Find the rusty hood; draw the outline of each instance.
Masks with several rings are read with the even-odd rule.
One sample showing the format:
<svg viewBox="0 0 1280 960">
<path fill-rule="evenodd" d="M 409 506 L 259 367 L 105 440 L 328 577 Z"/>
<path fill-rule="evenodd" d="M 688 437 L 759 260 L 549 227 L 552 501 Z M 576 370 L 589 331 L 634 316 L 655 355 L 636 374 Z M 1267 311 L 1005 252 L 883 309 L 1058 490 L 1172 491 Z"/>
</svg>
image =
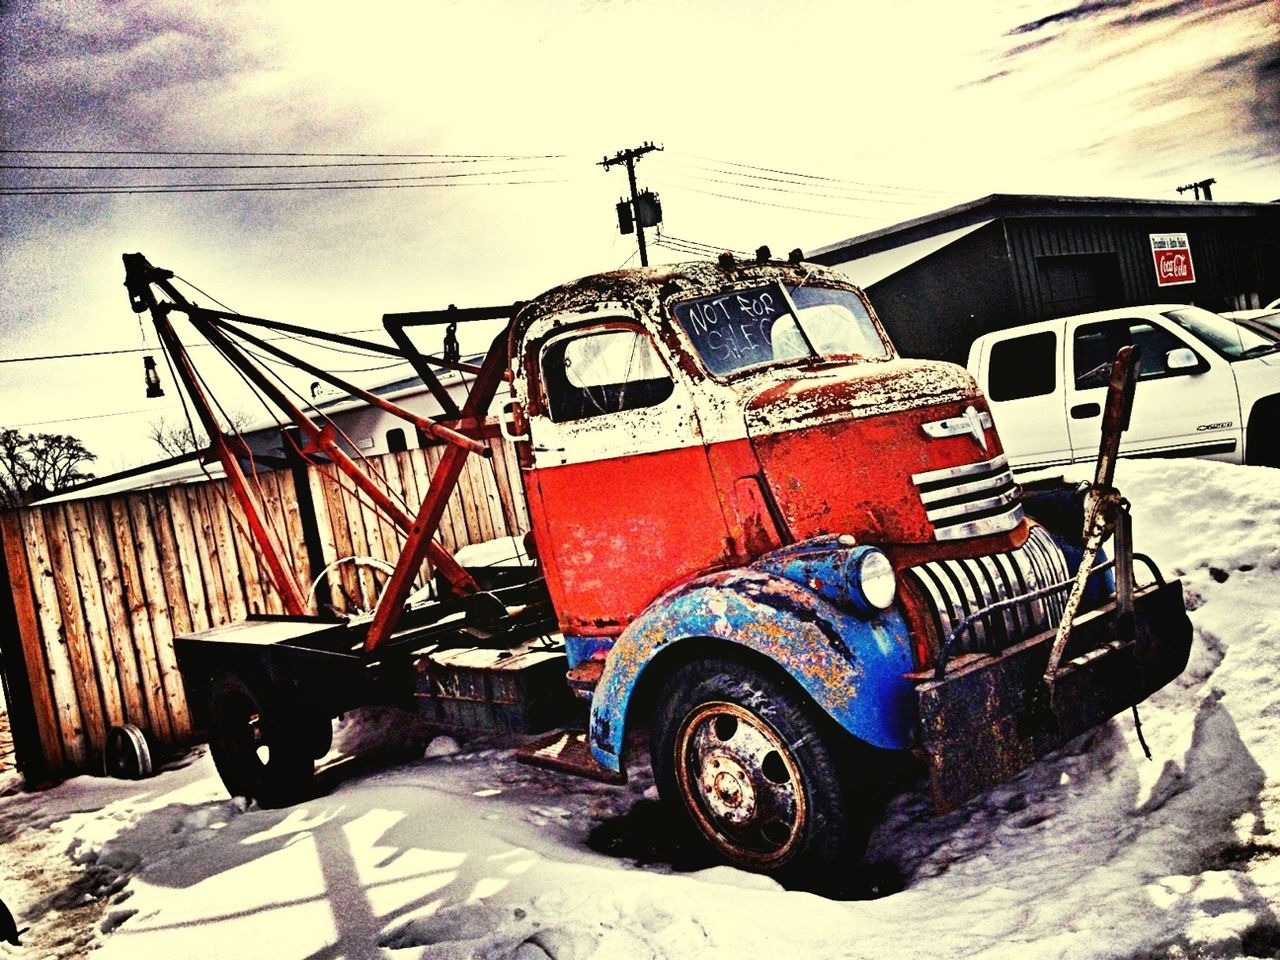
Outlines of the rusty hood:
<svg viewBox="0 0 1280 960">
<path fill-rule="evenodd" d="M 980 426 L 986 403 L 970 375 L 962 367 L 942 362 L 897 359 L 882 363 L 850 365 L 804 374 L 762 389 L 747 400 L 745 414 L 748 433 L 768 486 L 793 537 L 800 539 L 826 534 L 852 533 L 863 542 L 911 544 L 932 541 L 936 533 L 922 502 L 918 476 L 946 468 L 969 466 L 997 458 L 1002 451 L 994 429 Z M 940 436 L 930 425 L 959 418 L 980 423 L 977 428 Z"/>
</svg>

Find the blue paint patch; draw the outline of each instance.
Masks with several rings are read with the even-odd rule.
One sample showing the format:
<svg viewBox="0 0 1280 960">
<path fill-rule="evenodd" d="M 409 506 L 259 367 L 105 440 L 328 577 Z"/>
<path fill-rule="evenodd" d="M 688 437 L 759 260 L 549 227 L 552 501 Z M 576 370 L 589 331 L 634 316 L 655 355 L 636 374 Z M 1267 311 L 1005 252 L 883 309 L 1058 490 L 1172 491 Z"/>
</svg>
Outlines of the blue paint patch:
<svg viewBox="0 0 1280 960">
<path fill-rule="evenodd" d="M 1115 592 L 1115 581 L 1113 567 L 1090 576 L 1086 583 L 1086 587 L 1082 597 L 1082 604 L 1084 609 L 1096 608 L 1110 602 Z M 1078 571 L 1083 557 L 1083 549 L 1049 531 L 1054 540 L 1062 550 L 1070 576 L 1074 578 Z M 1099 547 L 1095 560 L 1094 565 L 1106 563 L 1110 557 L 1105 547 Z"/>
<path fill-rule="evenodd" d="M 606 661 L 604 672 L 592 700 L 591 749 L 596 759 L 609 770 L 620 771 L 627 710 L 641 676 L 651 663 L 674 645 L 695 638 L 713 638 L 737 644 L 769 657 L 796 680 L 822 709 L 852 734 L 880 748 L 901 749 L 912 745 L 916 713 L 913 687 L 904 675 L 914 668 L 907 626 L 896 609 L 869 620 L 838 606 L 810 588 L 765 569 L 749 568 L 701 576 L 659 598 L 621 634 Z"/>
<path fill-rule="evenodd" d="M 581 664 L 592 659 L 599 659 L 599 654 L 605 653 L 617 642 L 615 637 L 570 636 L 566 634 L 565 639 L 566 655 L 569 669 L 575 668 Z"/>
<path fill-rule="evenodd" d="M 752 564 L 752 568 L 776 574 L 808 588 L 840 608 L 853 610 L 866 618 L 879 613 L 869 604 L 861 587 L 861 565 L 870 553 L 880 553 L 875 547 L 854 545 L 851 537 L 824 536 L 780 549 L 761 558 Z"/>
</svg>

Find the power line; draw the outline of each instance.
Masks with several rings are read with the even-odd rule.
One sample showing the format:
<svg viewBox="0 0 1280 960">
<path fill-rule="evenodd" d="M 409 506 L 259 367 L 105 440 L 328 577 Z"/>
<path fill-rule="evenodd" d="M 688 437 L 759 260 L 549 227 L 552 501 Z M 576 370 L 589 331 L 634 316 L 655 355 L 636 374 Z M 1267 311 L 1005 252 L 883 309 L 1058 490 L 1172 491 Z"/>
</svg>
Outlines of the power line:
<svg viewBox="0 0 1280 960">
<path fill-rule="evenodd" d="M 828 209 L 817 209 L 767 201 L 677 185 L 674 189 L 678 191 L 683 190 L 693 193 L 744 203 L 840 217 L 847 219 L 858 219 L 880 221 L 882 217 L 854 214 Z"/>
<path fill-rule="evenodd" d="M 14 147 L 0 149 L 0 154 L 48 155 L 115 156 L 298 156 L 385 157 L 437 160 L 441 163 L 456 160 L 558 160 L 568 154 L 368 154 L 336 154 L 332 152 L 285 150 L 274 151 L 268 150 L 23 150 Z"/>
<path fill-rule="evenodd" d="M 21 363 L 84 358 L 125 354 L 156 353 L 157 347 L 139 347 L 97 351 L 87 351 L 72 353 L 20 357 L 0 358 L 0 364 Z M 364 328 L 346 332 L 355 334 L 379 332 L 382 328 Z M 318 348 L 331 349 L 344 353 L 350 352 L 326 346 L 322 343 L 312 343 L 306 340 L 306 345 Z M 186 349 L 210 347 L 209 343 L 183 344 Z M 287 336 L 276 336 L 278 337 L 265 338 L 273 341 L 280 340 L 297 340 L 297 337 Z"/>
<path fill-rule="evenodd" d="M 5 186 L 0 189 L 19 191 L 72 190 L 91 192 L 105 192 L 125 190 L 153 190 L 157 191 L 178 190 L 194 187 L 209 187 L 297 186 L 319 184 L 357 184 L 429 180 L 430 181 L 543 172 L 550 168 L 543 167 L 526 170 L 513 170 L 461 172 L 394 177 L 250 181 L 234 181 L 224 182 L 198 181 L 171 183 L 111 184 L 44 184 L 36 186 Z"/>
<path fill-rule="evenodd" d="M 90 186 L 67 188 L 19 187 L 0 187 L 0 196 L 61 196 L 70 195 L 93 196 L 120 195 L 295 191 L 324 190 L 362 190 L 540 185 L 571 182 L 565 178 L 551 179 L 472 182 L 425 183 L 351 184 L 330 185 L 321 183 L 313 184 L 302 183 L 291 186 L 206 186 L 197 184 L 135 188 L 103 187 Z"/>
<path fill-rule="evenodd" d="M 692 159 L 700 160 L 720 166 L 728 166 L 777 174 L 805 180 L 815 180 L 827 183 L 862 188 L 898 191 L 909 193 L 926 194 L 942 197 L 951 195 L 954 191 L 942 191 L 911 187 L 905 187 L 889 184 L 857 181 L 767 167 L 689 154 Z"/>
<path fill-rule="evenodd" d="M 222 164 L 124 164 L 102 165 L 64 164 L 0 164 L 0 170 L 53 171 L 70 170 L 89 171 L 158 170 L 215 170 L 302 169 L 366 167 L 412 166 L 444 164 L 489 162 L 476 159 L 466 160 L 351 161 L 323 163 Z"/>
<path fill-rule="evenodd" d="M 713 257 L 725 252 L 744 254 L 747 252 L 726 246 L 715 245 L 693 240 L 677 237 L 659 230 L 658 235 L 658 243 L 671 249 Z"/>
<path fill-rule="evenodd" d="M 705 249 L 694 247 L 689 247 L 676 243 L 664 238 L 660 238 L 655 241 L 655 245 L 665 249 L 685 255 L 697 257 L 701 259 L 709 258 L 713 258 L 720 253 L 727 252 L 722 250 L 715 253 Z"/>
<path fill-rule="evenodd" d="M 778 187 L 763 187 L 753 183 L 715 177 L 699 176 L 677 173 L 665 175 L 688 179 L 698 182 L 713 183 L 747 189 L 759 190 L 786 195 L 808 196 L 827 199 L 835 199 L 847 202 L 887 204 L 917 206 L 922 201 L 900 198 L 880 198 L 859 196 L 850 194 L 831 193 L 807 189 L 786 189 Z"/>
<path fill-rule="evenodd" d="M 150 347 L 134 348 L 98 351 L 89 351 L 74 353 L 7 358 L 0 358 L 0 364 L 59 360 L 136 353 L 155 353 L 157 349 Z"/>
<path fill-rule="evenodd" d="M 178 409 L 175 404 L 162 407 L 146 408 L 109 413 L 52 419 L 44 421 L 24 423 L 10 424 L 9 428 L 34 427 L 56 424 L 94 420 L 145 413 L 153 413 Z"/>
</svg>

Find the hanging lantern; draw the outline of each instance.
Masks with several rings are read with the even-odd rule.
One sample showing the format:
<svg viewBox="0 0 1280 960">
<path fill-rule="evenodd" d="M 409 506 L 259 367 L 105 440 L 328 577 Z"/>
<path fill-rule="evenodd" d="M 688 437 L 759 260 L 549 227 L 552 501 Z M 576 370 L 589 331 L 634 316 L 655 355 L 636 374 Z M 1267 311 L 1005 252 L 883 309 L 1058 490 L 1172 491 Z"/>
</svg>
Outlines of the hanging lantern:
<svg viewBox="0 0 1280 960">
<path fill-rule="evenodd" d="M 151 398 L 156 398 L 164 396 L 154 358 L 147 354 L 144 358 L 144 376 L 146 387 L 146 397 Z"/>
</svg>

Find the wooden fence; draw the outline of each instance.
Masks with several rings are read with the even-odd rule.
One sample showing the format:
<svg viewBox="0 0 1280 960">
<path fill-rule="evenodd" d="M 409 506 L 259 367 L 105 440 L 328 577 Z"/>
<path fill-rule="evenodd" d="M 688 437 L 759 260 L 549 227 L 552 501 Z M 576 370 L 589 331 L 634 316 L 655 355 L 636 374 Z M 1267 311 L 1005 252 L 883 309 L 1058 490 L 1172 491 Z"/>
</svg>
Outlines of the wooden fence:
<svg viewBox="0 0 1280 960">
<path fill-rule="evenodd" d="M 250 613 L 284 613 L 282 604 L 248 536 L 243 514 L 226 481 L 215 480 L 104 498 L 85 499 L 0 513 L 0 575 L 7 573 L 9 597 L 0 596 L 0 650 L 19 765 L 29 779 L 58 778 L 96 768 L 109 727 L 131 722 L 163 749 L 191 743 L 194 733 L 172 645 L 173 636 L 230 623 Z M 265 514 L 306 587 L 328 569 L 311 604 L 343 611 L 371 608 L 385 579 L 368 566 L 337 562 L 354 555 L 395 562 L 405 538 L 339 471 L 329 465 L 308 467 L 300 476 L 287 471 L 259 474 L 253 484 Z M 501 440 L 491 440 L 492 459 L 470 457 L 441 524 L 439 538 L 447 549 L 528 530 L 529 522 L 513 450 Z M 442 452 L 439 446 L 370 458 L 365 467 L 380 478 L 393 499 L 415 514 Z"/>
</svg>

